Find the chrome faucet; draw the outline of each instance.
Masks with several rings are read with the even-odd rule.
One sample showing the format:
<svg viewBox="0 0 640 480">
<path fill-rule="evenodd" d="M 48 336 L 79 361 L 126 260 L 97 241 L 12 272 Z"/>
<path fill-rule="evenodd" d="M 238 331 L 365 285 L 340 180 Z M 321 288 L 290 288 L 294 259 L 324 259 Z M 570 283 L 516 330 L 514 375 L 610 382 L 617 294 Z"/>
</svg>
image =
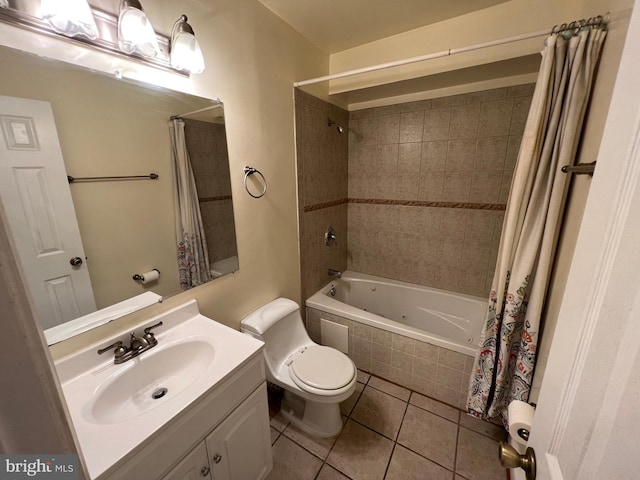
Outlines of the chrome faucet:
<svg viewBox="0 0 640 480">
<path fill-rule="evenodd" d="M 328 275 L 337 278 L 341 278 L 343 272 L 330 268 L 328 270 Z"/>
<path fill-rule="evenodd" d="M 156 346 L 158 342 L 151 330 L 163 324 L 163 321 L 144 329 L 144 335 L 141 337 L 136 336 L 135 332 L 130 332 L 130 344 L 128 348 L 124 346 L 122 341 L 118 341 L 108 346 L 97 351 L 98 354 L 102 354 L 111 349 L 114 349 L 114 364 L 121 364 Z"/>
</svg>

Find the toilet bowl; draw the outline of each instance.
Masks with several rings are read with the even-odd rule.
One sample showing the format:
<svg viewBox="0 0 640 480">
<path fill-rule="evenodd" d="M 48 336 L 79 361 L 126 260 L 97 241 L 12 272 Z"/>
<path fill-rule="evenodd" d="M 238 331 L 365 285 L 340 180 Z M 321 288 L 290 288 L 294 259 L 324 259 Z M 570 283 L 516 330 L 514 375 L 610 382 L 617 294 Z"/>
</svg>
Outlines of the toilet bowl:
<svg viewBox="0 0 640 480">
<path fill-rule="evenodd" d="M 281 406 L 281 414 L 289 421 L 300 429 L 310 434 L 322 437 L 330 437 L 338 434 L 343 427 L 338 403 L 349 398 L 355 390 L 357 370 L 351 359 L 338 350 L 317 344 L 310 339 L 303 324 L 299 306 L 289 299 L 279 298 L 260 308 L 241 321 L 241 331 L 263 341 L 265 345 L 263 352 L 265 360 L 267 381 L 284 388 L 284 396 Z"/>
</svg>

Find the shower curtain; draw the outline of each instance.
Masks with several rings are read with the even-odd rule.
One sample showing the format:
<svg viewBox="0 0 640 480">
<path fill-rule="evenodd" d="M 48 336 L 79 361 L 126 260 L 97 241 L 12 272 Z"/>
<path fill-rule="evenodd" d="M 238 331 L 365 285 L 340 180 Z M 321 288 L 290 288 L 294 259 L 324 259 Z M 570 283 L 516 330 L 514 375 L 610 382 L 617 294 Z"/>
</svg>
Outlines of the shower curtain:
<svg viewBox="0 0 640 480">
<path fill-rule="evenodd" d="M 186 290 L 211 280 L 210 266 L 206 241 L 196 187 L 185 141 L 185 125 L 183 119 L 173 118 L 170 122 L 174 177 L 176 184 L 175 204 L 178 265 L 181 289 Z"/>
<path fill-rule="evenodd" d="M 480 348 L 471 377 L 467 405 L 469 414 L 486 419 L 499 418 L 507 426 L 507 406 L 513 400 L 528 401 L 534 370 L 539 327 L 562 218 L 570 176 L 560 171 L 563 165 L 574 163 L 583 122 L 596 67 L 606 33 L 603 28 L 588 27 L 573 31 L 553 34 L 546 39 L 541 65 L 518 157 L 506 210 L 499 250 Z"/>
</svg>

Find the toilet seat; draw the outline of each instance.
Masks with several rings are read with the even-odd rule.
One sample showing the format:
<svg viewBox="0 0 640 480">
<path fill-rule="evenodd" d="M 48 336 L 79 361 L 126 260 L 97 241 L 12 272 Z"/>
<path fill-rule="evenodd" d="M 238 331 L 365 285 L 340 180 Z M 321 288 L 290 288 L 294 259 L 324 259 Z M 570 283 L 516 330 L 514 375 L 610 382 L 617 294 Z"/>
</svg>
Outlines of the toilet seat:
<svg viewBox="0 0 640 480">
<path fill-rule="evenodd" d="M 290 377 L 299 388 L 308 392 L 323 395 L 330 395 L 349 386 L 355 376 L 356 372 L 353 362 L 344 354 L 332 348 L 324 346 L 312 346 L 307 348 L 294 358 L 289 366 Z"/>
</svg>

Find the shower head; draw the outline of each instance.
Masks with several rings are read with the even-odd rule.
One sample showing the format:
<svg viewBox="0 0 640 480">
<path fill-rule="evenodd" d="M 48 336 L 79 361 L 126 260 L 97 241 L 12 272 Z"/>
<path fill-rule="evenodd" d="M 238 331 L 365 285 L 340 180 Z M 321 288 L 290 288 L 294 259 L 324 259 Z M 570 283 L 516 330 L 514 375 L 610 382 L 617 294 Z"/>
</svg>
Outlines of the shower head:
<svg viewBox="0 0 640 480">
<path fill-rule="evenodd" d="M 344 131 L 344 127 L 340 125 L 330 118 L 328 118 L 328 126 L 335 126 L 338 132 L 338 133 L 342 134 Z"/>
</svg>

